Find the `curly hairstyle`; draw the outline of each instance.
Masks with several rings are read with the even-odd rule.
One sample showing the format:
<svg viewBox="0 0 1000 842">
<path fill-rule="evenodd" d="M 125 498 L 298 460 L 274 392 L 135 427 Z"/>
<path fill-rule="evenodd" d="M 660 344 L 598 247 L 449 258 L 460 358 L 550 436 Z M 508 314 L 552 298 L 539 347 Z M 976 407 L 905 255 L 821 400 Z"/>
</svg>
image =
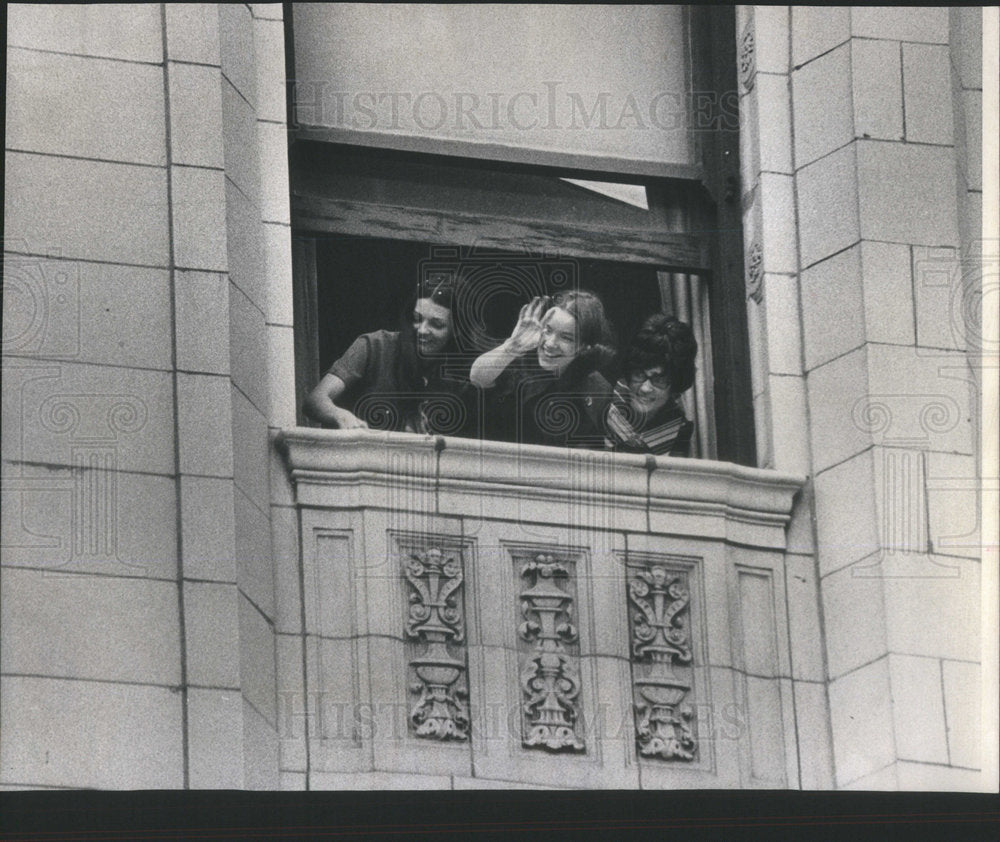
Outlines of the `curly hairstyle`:
<svg viewBox="0 0 1000 842">
<path fill-rule="evenodd" d="M 619 375 L 624 378 L 631 372 L 662 365 L 669 378 L 673 394 L 681 394 L 693 385 L 695 373 L 695 361 L 698 345 L 690 325 L 664 313 L 658 313 L 647 318 L 633 339 L 621 362 Z"/>
<path fill-rule="evenodd" d="M 614 355 L 614 334 L 601 300 L 595 293 L 585 290 L 575 290 L 558 294 L 554 297 L 552 306 L 561 308 L 574 317 L 576 324 L 578 342 L 583 348 L 567 369 L 566 375 L 577 376 L 605 367 Z"/>
</svg>

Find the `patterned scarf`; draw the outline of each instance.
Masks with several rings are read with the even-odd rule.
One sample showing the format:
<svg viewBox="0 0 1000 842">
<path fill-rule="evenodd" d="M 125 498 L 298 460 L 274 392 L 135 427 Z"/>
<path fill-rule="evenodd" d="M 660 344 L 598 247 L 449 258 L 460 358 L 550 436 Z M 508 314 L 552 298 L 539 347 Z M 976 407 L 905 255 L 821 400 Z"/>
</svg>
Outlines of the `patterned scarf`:
<svg viewBox="0 0 1000 842">
<path fill-rule="evenodd" d="M 615 385 L 612 402 L 606 416 L 607 444 L 616 449 L 644 453 L 667 454 L 676 449 L 685 453 L 687 448 L 693 426 L 675 400 L 671 400 L 652 417 L 646 417 L 632 408 L 630 400 L 631 390 L 623 380 Z"/>
</svg>

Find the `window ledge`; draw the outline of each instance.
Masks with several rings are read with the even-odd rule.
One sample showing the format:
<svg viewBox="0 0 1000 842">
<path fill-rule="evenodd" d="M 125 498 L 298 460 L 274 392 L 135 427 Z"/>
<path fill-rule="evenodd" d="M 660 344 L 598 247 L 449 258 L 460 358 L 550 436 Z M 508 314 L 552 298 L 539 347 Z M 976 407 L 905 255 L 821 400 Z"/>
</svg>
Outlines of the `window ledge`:
<svg viewBox="0 0 1000 842">
<path fill-rule="evenodd" d="M 296 505 L 314 508 L 405 508 L 430 514 L 560 524 L 577 523 L 580 527 L 684 535 L 771 549 L 785 549 L 785 532 L 795 496 L 805 482 L 805 477 L 715 461 L 638 455 L 365 430 L 350 431 L 295 428 L 282 431 L 277 440 L 294 485 Z"/>
</svg>

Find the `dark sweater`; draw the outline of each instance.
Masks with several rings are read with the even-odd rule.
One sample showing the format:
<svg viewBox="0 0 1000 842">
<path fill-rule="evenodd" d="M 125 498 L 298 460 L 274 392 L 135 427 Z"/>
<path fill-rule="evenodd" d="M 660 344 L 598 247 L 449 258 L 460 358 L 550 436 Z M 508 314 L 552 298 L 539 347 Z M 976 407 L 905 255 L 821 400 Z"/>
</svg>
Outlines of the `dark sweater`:
<svg viewBox="0 0 1000 842">
<path fill-rule="evenodd" d="M 583 371 L 571 365 L 559 378 L 540 367 L 533 353 L 519 358 L 500 376 L 493 387 L 485 391 L 484 438 L 521 443 L 600 449 L 604 446 L 603 418 L 610 399 L 611 386 L 598 371 Z"/>
</svg>

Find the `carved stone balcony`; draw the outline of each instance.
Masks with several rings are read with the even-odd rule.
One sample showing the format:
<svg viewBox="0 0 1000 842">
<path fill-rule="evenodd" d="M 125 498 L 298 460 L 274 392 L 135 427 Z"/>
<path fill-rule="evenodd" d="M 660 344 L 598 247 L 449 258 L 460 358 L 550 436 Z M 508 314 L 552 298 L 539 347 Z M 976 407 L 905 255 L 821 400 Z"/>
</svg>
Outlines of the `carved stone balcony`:
<svg viewBox="0 0 1000 842">
<path fill-rule="evenodd" d="M 729 464 L 379 432 L 293 429 L 278 437 L 294 488 L 301 551 L 298 583 L 283 583 L 301 590 L 305 702 L 297 709 L 312 788 L 361 786 L 381 773 L 425 778 L 392 778 L 399 786 L 736 787 L 797 787 L 797 757 L 784 577 L 785 531 L 802 478 Z"/>
</svg>

